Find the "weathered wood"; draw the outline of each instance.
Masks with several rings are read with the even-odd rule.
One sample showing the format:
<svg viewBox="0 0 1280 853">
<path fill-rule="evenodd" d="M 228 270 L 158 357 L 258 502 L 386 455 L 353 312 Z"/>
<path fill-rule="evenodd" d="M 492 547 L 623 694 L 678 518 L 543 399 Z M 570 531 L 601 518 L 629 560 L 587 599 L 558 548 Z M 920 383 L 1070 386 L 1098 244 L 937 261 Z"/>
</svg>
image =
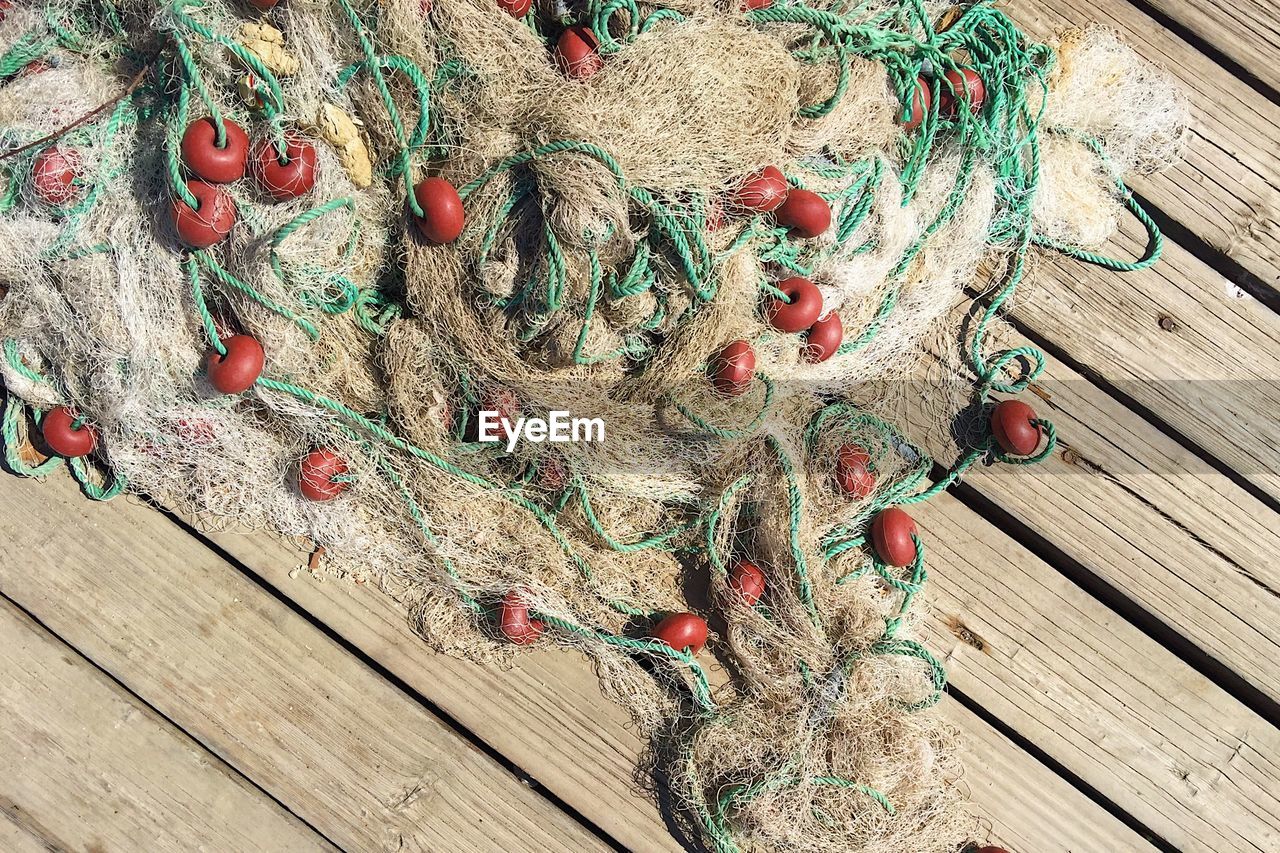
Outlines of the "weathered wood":
<svg viewBox="0 0 1280 853">
<path fill-rule="evenodd" d="M 1008 850 L 1036 853 L 1111 851 L 1130 853 L 1148 853 L 1156 848 L 1088 799 L 1060 776 L 1048 771 L 1041 763 L 1030 758 L 1027 753 L 951 698 L 945 698 L 940 706 L 943 716 L 960 729 L 963 738 L 960 749 L 966 772 L 964 783 L 987 831 L 979 834 L 981 843 L 1001 846 Z"/>
<path fill-rule="evenodd" d="M 432 653 L 407 630 L 405 614 L 390 598 L 373 588 L 298 569 L 308 559 L 305 551 L 268 535 L 212 534 L 218 544 L 314 616 L 331 627 L 520 766 L 595 823 L 633 850 L 668 849 L 673 845 L 654 803 L 636 791 L 633 772 L 644 745 L 621 709 L 603 697 L 586 661 L 563 650 L 535 650 L 523 655 L 510 671 L 502 671 Z M 992 828 L 992 842 L 1006 842 L 1015 851 L 1148 850 L 1141 838 L 969 712 L 945 699 L 947 717 L 962 731 L 964 755 L 976 810 Z"/>
<path fill-rule="evenodd" d="M 77 498 L 70 481 L 60 475 L 44 485 L 7 476 L 0 479 L 0 590 L 98 665 L 338 845 L 347 849 L 604 849 L 598 839 L 440 721 L 194 539 L 163 534 L 162 518 L 146 507 L 121 501 L 101 506 Z"/>
<path fill-rule="evenodd" d="M 1145 0 L 1152 8 L 1193 33 L 1195 37 L 1237 65 L 1243 71 L 1273 89 L 1280 89 L 1280 71 L 1275 58 L 1280 54 L 1280 25 L 1274 0 L 1198 0 L 1194 3 L 1183 0 Z"/>
<path fill-rule="evenodd" d="M 1240 297 L 1230 283 L 1176 245 L 1170 243 L 1164 262 L 1144 271 L 1121 274 L 1065 258 L 1051 258 L 1040 267 L 1040 278 L 1019 295 L 1011 315 L 1079 364 L 1091 376 L 1101 377 L 1267 493 L 1280 499 L 1280 423 L 1273 415 L 1280 403 L 1280 316 L 1250 297 Z M 1137 223 L 1127 223 L 1115 242 L 1121 251 L 1140 251 Z"/>
<path fill-rule="evenodd" d="M 0 766 L 9 770 L 0 776 L 0 849 L 127 850 L 142 846 L 155 851 L 184 851 L 197 849 L 298 851 L 334 849 L 327 842 L 93 667 L 4 599 L 0 601 L 0 718 Z"/>
<path fill-rule="evenodd" d="M 1280 654 L 1280 515 L 1077 373 L 1050 358 L 1042 379 L 1021 397 L 1057 427 L 1061 448 L 1051 458 L 1036 466 L 978 465 L 963 479 L 967 485 L 1002 508 L 1069 557 L 1269 695 L 1280 700 L 1280 673 L 1272 663 Z M 956 448 L 935 429 L 919 429 L 927 438 L 924 448 L 951 463 Z M 1015 334 L 1006 342 L 1015 347 L 1028 342 Z"/>
<path fill-rule="evenodd" d="M 1177 848 L 1215 852 L 1277 850 L 1280 840 L 1280 732 L 1174 656 L 948 494 L 913 509 L 926 544 L 930 570 L 930 647 L 944 650 L 951 683 Z"/>
<path fill-rule="evenodd" d="M 1133 179 L 1134 188 L 1216 250 L 1222 252 L 1261 281 L 1275 287 L 1280 281 L 1280 172 L 1280 162 L 1273 154 L 1280 146 L 1280 108 L 1125 0 L 1020 0 L 1010 8 L 1010 14 L 1032 34 L 1041 39 L 1064 27 L 1083 27 L 1095 22 L 1116 29 L 1142 56 L 1165 67 L 1189 93 L 1195 106 L 1192 136 L 1183 160 L 1165 174 Z"/>
<path fill-rule="evenodd" d="M 24 816 L 19 813 L 14 813 L 5 802 L 0 802 L 0 849 L 10 853 L 49 853 L 49 851 L 59 849 L 37 836 L 35 828 L 15 822 Z"/>
</svg>

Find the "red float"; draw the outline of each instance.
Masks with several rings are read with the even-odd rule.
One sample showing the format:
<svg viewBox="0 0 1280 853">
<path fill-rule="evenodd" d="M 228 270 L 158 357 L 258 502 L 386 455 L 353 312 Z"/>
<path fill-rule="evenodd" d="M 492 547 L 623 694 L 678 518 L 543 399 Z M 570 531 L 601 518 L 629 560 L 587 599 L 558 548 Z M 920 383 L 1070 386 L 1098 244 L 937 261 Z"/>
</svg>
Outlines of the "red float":
<svg viewBox="0 0 1280 853">
<path fill-rule="evenodd" d="M 521 417 L 522 405 L 518 396 L 508 388 L 497 388 L 486 392 L 482 400 L 481 411 L 492 412 L 491 423 L 495 423 L 492 433 L 504 443 L 513 435 L 516 421 Z M 480 427 L 479 417 L 477 417 L 477 431 Z"/>
<path fill-rule="evenodd" d="M 540 487 L 548 491 L 557 492 L 562 491 L 568 483 L 569 477 L 565 465 L 558 458 L 549 456 L 540 462 L 537 471 L 537 482 Z"/>
<path fill-rule="evenodd" d="M 917 550 L 913 537 L 917 531 L 916 524 L 909 514 L 897 507 L 890 507 L 881 511 L 873 520 L 871 533 L 873 548 L 882 561 L 891 566 L 902 567 L 910 565 L 916 561 Z"/>
<path fill-rule="evenodd" d="M 74 180 L 81 175 L 82 158 L 79 151 L 73 148 L 64 148 L 53 146 L 42 151 L 34 158 L 32 169 L 32 191 L 43 203 L 51 205 L 62 205 L 78 197 L 83 189 Z"/>
<path fill-rule="evenodd" d="M 299 464 L 299 488 L 302 495 L 309 500 L 317 502 L 329 501 L 339 496 L 349 486 L 347 482 L 334 480 L 350 471 L 346 461 L 333 451 L 328 449 L 317 449 L 309 453 Z"/>
<path fill-rule="evenodd" d="M 219 242 L 227 236 L 237 221 L 237 210 L 233 199 L 222 187 L 196 180 L 186 181 L 186 188 L 196 198 L 198 206 L 193 208 L 180 198 L 174 198 L 172 213 L 179 238 L 187 246 L 200 249 L 209 247 Z"/>
<path fill-rule="evenodd" d="M 249 3 L 256 8 L 263 11 L 267 11 L 275 7 L 280 0 L 249 0 Z"/>
<path fill-rule="evenodd" d="M 751 11 L 769 8 L 772 6 L 773 0 L 742 0 L 740 7 L 740 11 Z"/>
<path fill-rule="evenodd" d="M 774 214 L 779 223 L 788 227 L 791 236 L 801 238 L 814 238 L 826 231 L 831 224 L 831 210 L 828 202 L 816 193 L 802 189 L 793 189 L 787 195 L 786 199 Z"/>
<path fill-rule="evenodd" d="M 283 163 L 274 142 L 264 141 L 257 147 L 252 165 L 253 176 L 258 186 L 273 199 L 279 201 L 292 199 L 305 194 L 312 189 L 316 181 L 317 153 L 314 145 L 297 133 L 289 132 L 285 135 L 285 158 Z"/>
<path fill-rule="evenodd" d="M 932 95 L 929 81 L 922 77 L 918 77 L 913 89 L 910 110 L 910 117 L 901 122 L 905 131 L 912 131 L 920 127 L 931 105 Z"/>
<path fill-rule="evenodd" d="M 260 342 L 247 335 L 233 335 L 221 341 L 227 353 L 223 355 L 214 350 L 206 357 L 206 372 L 212 386 L 221 393 L 230 395 L 242 393 L 252 387 L 261 374 L 265 364 L 265 354 Z"/>
<path fill-rule="evenodd" d="M 767 166 L 761 170 L 748 176 L 734 189 L 729 200 L 733 207 L 741 211 L 753 213 L 767 213 L 778 209 L 785 201 L 789 192 L 789 187 L 783 174 L 776 166 Z"/>
<path fill-rule="evenodd" d="M 688 650 L 690 654 L 697 654 L 707 642 L 708 628 L 705 620 L 693 613 L 681 612 L 670 614 L 659 622 L 652 632 L 652 637 L 679 651 Z"/>
<path fill-rule="evenodd" d="M 766 578 L 763 572 L 759 567 L 747 560 L 738 560 L 730 570 L 728 585 L 741 599 L 746 606 L 754 606 L 761 598 L 766 587 Z"/>
<path fill-rule="evenodd" d="M 739 340 L 731 343 L 721 350 L 712 360 L 712 384 L 717 391 L 728 396 L 737 396 L 745 392 L 749 386 L 754 375 L 756 361 L 754 351 L 746 341 Z"/>
<path fill-rule="evenodd" d="M 977 853 L 1010 853 L 1004 848 L 993 846 L 985 846 L 977 849 Z"/>
<path fill-rule="evenodd" d="M 871 458 L 868 452 L 861 446 L 851 444 L 841 446 L 837 451 L 835 474 L 837 484 L 842 491 L 857 499 L 864 499 L 874 492 L 876 484 L 876 478 L 871 466 Z"/>
<path fill-rule="evenodd" d="M 985 86 L 981 77 L 973 69 L 963 67 L 958 70 L 952 70 L 945 73 L 942 78 L 946 81 L 941 87 L 939 97 L 939 110 L 944 116 L 953 117 L 957 114 L 957 103 L 965 103 L 973 114 L 979 113 L 985 101 Z"/>
<path fill-rule="evenodd" d="M 419 182 L 414 189 L 414 195 L 424 215 L 413 217 L 419 231 L 425 240 L 436 245 L 452 242 L 462 233 L 465 218 L 463 204 L 455 188 L 448 181 L 434 176 Z"/>
<path fill-rule="evenodd" d="M 518 591 L 511 591 L 504 597 L 499 606 L 499 630 L 511 642 L 517 645 L 530 645 L 545 631 L 545 625 L 539 620 L 531 618 L 524 594 Z"/>
<path fill-rule="evenodd" d="M 67 406 L 58 406 L 47 412 L 40 423 L 44 441 L 53 452 L 65 458 L 77 458 L 89 455 L 96 449 L 98 440 L 97 430 L 89 424 L 83 423 L 78 427 L 74 425 L 78 416 Z"/>
<path fill-rule="evenodd" d="M 532 5 L 532 0 L 497 0 L 497 4 L 499 8 L 516 18 L 521 19 L 527 15 Z"/>
<path fill-rule="evenodd" d="M 1020 456 L 1028 456 L 1034 453 L 1040 444 L 1042 433 L 1040 426 L 1035 422 L 1036 414 L 1029 405 L 1019 400 L 1002 400 L 994 409 L 991 416 L 991 428 L 996 441 L 1007 453 Z"/>
<path fill-rule="evenodd" d="M 766 320 L 777 330 L 788 333 L 800 332 L 812 326 L 821 313 L 823 298 L 821 292 L 813 282 L 801 277 L 792 277 L 774 284 L 775 288 L 787 296 L 789 302 L 779 298 L 772 299 L 765 309 Z"/>
<path fill-rule="evenodd" d="M 844 332 L 842 322 L 837 312 L 834 311 L 816 321 L 808 330 L 803 356 L 808 363 L 821 363 L 834 355 L 843 341 Z"/>
<path fill-rule="evenodd" d="M 183 162 L 192 173 L 209 183 L 228 183 L 242 178 L 246 170 L 249 153 L 249 140 L 244 130 L 238 124 L 224 117 L 225 138 L 223 147 L 217 146 L 217 127 L 212 117 L 205 117 L 189 124 L 183 135 L 180 146 Z"/>
<path fill-rule="evenodd" d="M 573 79 L 587 79 L 603 68 L 603 60 L 598 52 L 599 42 L 593 31 L 584 26 L 578 25 L 566 29 L 558 39 L 556 50 L 556 61 L 565 75 Z"/>
</svg>

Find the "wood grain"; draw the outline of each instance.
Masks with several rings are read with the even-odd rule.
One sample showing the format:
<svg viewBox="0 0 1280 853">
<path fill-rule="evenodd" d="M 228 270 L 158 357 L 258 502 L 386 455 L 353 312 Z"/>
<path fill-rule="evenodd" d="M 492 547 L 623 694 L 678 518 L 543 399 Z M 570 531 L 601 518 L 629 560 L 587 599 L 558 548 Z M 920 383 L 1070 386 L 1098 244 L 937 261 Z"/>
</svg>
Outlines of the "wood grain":
<svg viewBox="0 0 1280 853">
<path fill-rule="evenodd" d="M 337 631 L 504 754 L 625 845 L 636 850 L 671 849 L 674 844 L 653 801 L 636 791 L 633 769 L 644 746 L 622 709 L 603 697 L 587 661 L 565 650 L 535 650 L 523 655 L 511 670 L 503 671 L 432 653 L 407 629 L 405 614 L 391 599 L 374 588 L 299 569 L 307 560 L 307 552 L 269 535 L 212 534 L 217 543 L 299 605 Z M 1142 839 L 967 710 L 945 699 L 946 713 L 963 734 L 962 749 L 976 809 L 991 832 L 988 840 L 1021 850 L 1041 852 L 1149 849 Z"/>
<path fill-rule="evenodd" d="M 1212 851 L 1262 851 L 1280 848 L 1280 732 L 1055 571 L 946 493 L 913 510 L 923 532 L 930 569 L 930 648 L 944 650 L 951 683 L 1178 849 Z"/>
<path fill-rule="evenodd" d="M 1229 282 L 1174 244 L 1170 244 L 1163 262 L 1145 271 L 1120 274 L 1068 259 L 1051 257 L 1041 266 L 1039 278 L 1019 294 L 1011 316 L 1071 359 L 1089 376 L 1103 379 L 1269 495 L 1280 498 L 1280 422 L 1273 415 L 1280 403 L 1280 316 L 1254 299 L 1242 296 Z M 1123 252 L 1138 251 L 1137 224 L 1128 222 L 1114 243 Z"/>
<path fill-rule="evenodd" d="M 285 606 L 272 598 L 200 543 L 187 537 L 159 534 L 169 524 L 147 507 L 119 500 L 102 506 L 79 498 L 67 477 L 54 477 L 46 485 L 7 476 L 0 478 L 0 590 L 103 669 L 342 848 L 368 850 L 512 849 L 604 849 L 596 837 Z"/>
<path fill-rule="evenodd" d="M 202 748 L 134 698 L 4 599 L 0 599 L 0 714 L 0 765 L 11 770 L 0 779 L 0 849 L 128 850 L 143 842 L 149 851 L 185 851 L 193 849 L 299 851 L 332 850 L 332 846 Z"/>
<path fill-rule="evenodd" d="M 1020 396 L 1057 427 L 1060 449 L 1042 464 L 1030 466 L 980 465 L 970 470 L 963 483 L 1010 514 L 1069 558 L 1270 696 L 1280 701 L 1280 671 L 1271 663 L 1280 657 L 1280 515 L 1069 367 L 1050 359 L 1041 380 Z M 926 412 L 913 412 L 928 450 L 948 464 L 955 456 L 954 443 L 928 428 Z M 1005 343 L 1013 346 L 1026 345 L 1026 339 L 1013 334 Z M 946 373 L 936 361 L 931 369 Z M 968 382 L 958 374 L 951 381 Z"/>
<path fill-rule="evenodd" d="M 1280 89 L 1280 71 L 1275 58 L 1280 52 L 1280 25 L 1273 0 L 1198 0 L 1194 3 L 1183 0 L 1144 0 L 1149 6 L 1177 24 L 1192 32 L 1196 38 L 1234 63 L 1242 70 L 1273 90 Z"/>
<path fill-rule="evenodd" d="M 1185 226 L 1192 234 L 1231 259 L 1272 289 L 1280 282 L 1280 171 L 1280 161 L 1274 154 L 1280 147 L 1280 106 L 1275 105 L 1126 0 L 1018 0 L 1008 11 L 1030 34 L 1043 39 L 1064 27 L 1084 27 L 1094 22 L 1118 31 L 1139 54 L 1167 69 L 1194 100 L 1192 134 L 1184 159 L 1164 174 L 1133 179 L 1132 185 L 1140 194 Z M 1261 19 L 1275 22 L 1274 6 Z M 1171 5 L 1196 6 L 1183 0 L 1168 0 Z"/>
</svg>

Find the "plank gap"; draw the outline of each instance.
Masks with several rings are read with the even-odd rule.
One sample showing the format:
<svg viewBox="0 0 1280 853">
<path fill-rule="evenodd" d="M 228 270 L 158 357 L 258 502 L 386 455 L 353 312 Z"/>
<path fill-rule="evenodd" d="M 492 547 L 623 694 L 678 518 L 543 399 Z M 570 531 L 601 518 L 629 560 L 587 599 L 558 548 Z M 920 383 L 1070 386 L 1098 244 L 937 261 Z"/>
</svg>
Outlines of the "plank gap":
<svg viewBox="0 0 1280 853">
<path fill-rule="evenodd" d="M 1280 728 L 1280 704 L 1239 674 L 1120 590 L 973 487 L 961 482 L 949 489 L 958 501 L 991 523 L 1093 598 L 1120 616 L 1148 637 L 1165 648 L 1194 670 L 1272 725 Z"/>
<path fill-rule="evenodd" d="M 627 848 L 573 806 L 562 799 L 534 775 L 519 766 L 482 737 L 469 729 L 397 675 L 332 628 L 299 605 L 268 580 L 202 532 L 145 494 L 136 494 L 137 498 L 235 569 L 267 594 L 299 616 L 392 686 L 428 711 L 460 737 L 483 753 L 549 803 L 576 821 L 612 849 L 625 853 Z"/>
<path fill-rule="evenodd" d="M 1064 765 L 1058 761 L 986 708 L 950 683 L 946 691 L 959 705 L 972 713 L 977 717 L 1079 792 L 1151 844 L 1163 853 L 1181 853 L 1181 851 Z"/>
<path fill-rule="evenodd" d="M 191 746 L 200 750 L 211 766 L 219 766 L 261 794 L 337 851 L 343 849 L 322 831 L 251 777 L 210 749 L 209 745 L 151 703 L 112 673 L 68 641 L 51 626 L 17 600 L 0 591 L 0 599 L 61 645 L 72 655 L 100 674 L 140 706 L 144 707 L 187 740 Z"/>
<path fill-rule="evenodd" d="M 1175 243 L 1205 265 L 1231 282 L 1273 312 L 1280 314 L 1280 290 L 1249 270 L 1229 255 L 1216 247 L 1150 200 L 1139 193 L 1130 191 L 1134 197 L 1158 225 L 1167 242 Z"/>
</svg>

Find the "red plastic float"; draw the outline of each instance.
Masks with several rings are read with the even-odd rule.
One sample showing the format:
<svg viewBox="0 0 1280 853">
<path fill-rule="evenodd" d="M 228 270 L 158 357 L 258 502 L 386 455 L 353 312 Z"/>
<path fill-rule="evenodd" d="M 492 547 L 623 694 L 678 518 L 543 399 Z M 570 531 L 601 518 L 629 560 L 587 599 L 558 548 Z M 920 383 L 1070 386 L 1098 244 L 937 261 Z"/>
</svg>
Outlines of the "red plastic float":
<svg viewBox="0 0 1280 853">
<path fill-rule="evenodd" d="M 180 146 L 183 162 L 192 173 L 209 183 L 229 183 L 241 178 L 245 175 L 249 154 L 249 140 L 244 130 L 232 120 L 224 118 L 225 138 L 223 147 L 217 146 L 217 127 L 212 117 L 206 117 L 190 123 L 184 132 Z"/>
<path fill-rule="evenodd" d="M 58 406 L 47 412 L 40 423 L 45 444 L 58 455 L 67 458 L 77 458 L 89 455 L 96 449 L 98 440 L 96 428 L 84 422 L 79 427 L 75 426 L 77 415 L 67 406 Z"/>
<path fill-rule="evenodd" d="M 485 393 L 481 407 L 482 411 L 494 412 L 497 424 L 495 430 L 497 436 L 504 442 L 510 438 L 515 427 L 516 421 L 521 417 L 522 405 L 518 396 L 508 388 L 496 388 Z M 480 424 L 477 418 L 477 430 Z"/>
<path fill-rule="evenodd" d="M 772 6 L 773 0 L 742 0 L 740 7 L 740 11 L 750 11 L 768 8 Z"/>
<path fill-rule="evenodd" d="M 265 364 L 265 353 L 260 343 L 249 335 L 233 335 L 221 341 L 227 353 L 223 355 L 214 350 L 206 357 L 206 372 L 213 387 L 221 393 L 231 395 L 241 393 L 251 388 L 261 374 Z"/>
<path fill-rule="evenodd" d="M 537 470 L 537 484 L 543 489 L 554 492 L 562 491 L 568 483 L 569 478 L 565 465 L 558 458 L 549 456 L 540 463 Z"/>
<path fill-rule="evenodd" d="M 837 451 L 835 473 L 836 481 L 841 490 L 857 499 L 864 499 L 874 492 L 877 478 L 871 468 L 871 457 L 863 447 L 853 444 L 840 446 Z"/>
<path fill-rule="evenodd" d="M 779 223 L 788 227 L 791 236 L 802 238 L 814 238 L 826 231 L 831 222 L 831 210 L 829 204 L 819 194 L 803 189 L 793 189 L 788 192 L 786 199 L 775 211 L 775 217 Z"/>
<path fill-rule="evenodd" d="M 267 11 L 273 8 L 278 4 L 279 0 L 249 0 L 249 4 L 262 11 Z"/>
<path fill-rule="evenodd" d="M 689 650 L 690 654 L 697 654 L 707 642 L 708 628 L 705 620 L 693 613 L 680 612 L 671 614 L 659 622 L 652 632 L 652 637 L 679 651 Z"/>
<path fill-rule="evenodd" d="M 497 4 L 499 8 L 516 18 L 521 19 L 527 15 L 532 5 L 532 0 L 497 0 Z"/>
<path fill-rule="evenodd" d="M 783 204 L 789 194 L 789 187 L 783 174 L 776 166 L 767 166 L 761 170 L 748 176 L 735 188 L 729 199 L 733 207 L 741 211 L 760 213 L 772 212 Z"/>
<path fill-rule="evenodd" d="M 753 606 L 762 598 L 766 585 L 766 578 L 762 570 L 752 562 L 745 560 L 738 560 L 730 570 L 728 586 L 735 592 L 747 606 Z"/>
<path fill-rule="evenodd" d="M 32 169 L 32 191 L 43 203 L 51 205 L 63 205 L 79 196 L 83 189 L 74 183 L 75 179 L 80 176 L 82 162 L 80 152 L 73 148 L 64 148 L 53 146 L 42 151 L 34 158 Z"/>
<path fill-rule="evenodd" d="M 349 468 L 345 460 L 333 451 L 328 449 L 318 449 L 310 452 L 299 464 L 299 488 L 302 495 L 309 500 L 317 502 L 328 501 L 338 497 L 350 484 L 334 479 L 348 473 Z"/>
<path fill-rule="evenodd" d="M 194 180 L 186 182 L 186 188 L 196 198 L 198 206 L 193 208 L 180 198 L 174 198 L 172 213 L 179 238 L 186 245 L 193 248 L 207 248 L 219 242 L 227 236 L 237 221 L 237 210 L 233 199 L 223 188 L 203 181 Z"/>
<path fill-rule="evenodd" d="M 598 51 L 599 43 L 593 31 L 587 27 L 580 25 L 567 28 L 559 37 L 555 53 L 557 63 L 565 75 L 573 79 L 587 79 L 603 68 L 603 60 Z"/>
<path fill-rule="evenodd" d="M 917 77 L 912 96 L 910 117 L 901 123 L 905 131 L 912 131 L 920 127 L 931 105 L 932 99 L 930 84 L 924 77 Z"/>
<path fill-rule="evenodd" d="M 1042 435 L 1041 427 L 1035 423 L 1036 415 L 1033 409 L 1027 404 L 1019 400 L 1010 399 L 1002 401 L 996 406 L 991 415 L 991 428 L 997 442 L 1007 453 L 1020 456 L 1028 456 L 1034 453 L 1040 444 Z"/>
<path fill-rule="evenodd" d="M 780 298 L 774 298 L 766 307 L 765 314 L 768 321 L 775 329 L 788 333 L 800 332 L 812 326 L 821 313 L 823 298 L 821 292 L 815 284 L 809 280 L 801 277 L 792 277 L 776 283 L 774 287 L 788 297 L 789 303 Z"/>
<path fill-rule="evenodd" d="M 754 351 L 745 340 L 738 340 L 731 343 L 721 350 L 712 360 L 712 383 L 716 390 L 728 396 L 737 396 L 745 392 L 749 386 L 754 375 L 756 360 Z"/>
<path fill-rule="evenodd" d="M 807 332 L 806 343 L 803 354 L 805 361 L 812 363 L 820 363 L 834 355 L 843 341 L 844 332 L 842 322 L 837 312 L 834 311 L 814 322 Z"/>
<path fill-rule="evenodd" d="M 499 618 L 498 623 L 501 633 L 511 642 L 517 645 L 529 645 L 536 641 L 546 628 L 540 620 L 530 618 L 528 605 L 522 592 L 513 590 L 504 597 L 499 606 Z"/>
<path fill-rule="evenodd" d="M 963 67 L 958 70 L 952 70 L 945 73 L 942 78 L 946 81 L 941 87 L 939 98 L 939 110 L 944 116 L 955 117 L 957 110 L 957 103 L 965 103 L 973 114 L 979 113 L 985 101 L 986 90 L 982 79 L 973 69 Z"/>
<path fill-rule="evenodd" d="M 278 150 L 272 141 L 263 141 L 256 149 L 252 165 L 253 176 L 258 186 L 273 199 L 279 201 L 292 199 L 305 194 L 313 188 L 316 180 L 317 154 L 313 144 L 297 133 L 290 132 L 285 135 L 285 161 L 281 161 Z"/>
<path fill-rule="evenodd" d="M 882 561 L 891 566 L 902 567 L 910 565 L 916 560 L 917 551 L 913 536 L 917 530 L 915 522 L 908 513 L 897 507 L 890 507 L 881 511 L 873 520 L 871 533 L 873 548 Z"/>
<path fill-rule="evenodd" d="M 414 221 L 423 238 L 436 245 L 452 242 L 462 233 L 465 219 L 463 204 L 455 188 L 446 180 L 436 177 L 421 180 L 414 188 L 414 195 L 423 213 L 421 217 L 414 215 Z"/>
</svg>

